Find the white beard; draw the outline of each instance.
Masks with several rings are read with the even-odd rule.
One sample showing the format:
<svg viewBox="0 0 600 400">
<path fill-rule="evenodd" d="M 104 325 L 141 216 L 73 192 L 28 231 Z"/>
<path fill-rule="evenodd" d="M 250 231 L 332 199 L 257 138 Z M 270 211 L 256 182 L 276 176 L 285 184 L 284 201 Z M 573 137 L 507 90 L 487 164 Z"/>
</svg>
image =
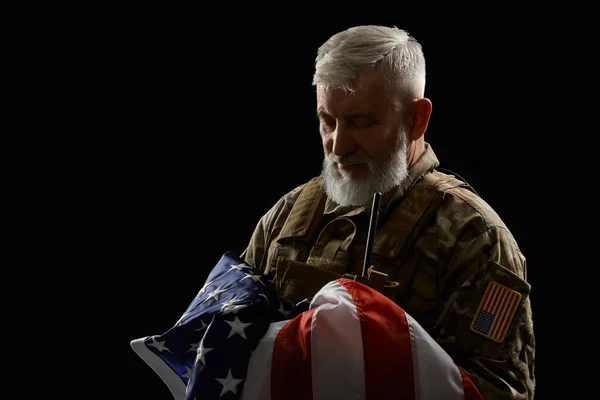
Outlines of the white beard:
<svg viewBox="0 0 600 400">
<path fill-rule="evenodd" d="M 325 191 L 329 198 L 338 204 L 344 206 L 362 206 L 370 203 L 375 192 L 379 192 L 383 195 L 392 189 L 407 182 L 408 176 L 407 153 L 407 143 L 404 132 L 399 132 L 399 138 L 396 152 L 392 153 L 391 157 L 383 166 L 376 166 L 370 158 L 352 155 L 337 157 L 331 153 L 323 159 L 322 174 Z M 368 177 L 363 180 L 354 180 L 342 174 L 335 168 L 334 162 L 342 161 L 344 164 L 363 163 L 367 164 L 370 172 Z"/>
</svg>

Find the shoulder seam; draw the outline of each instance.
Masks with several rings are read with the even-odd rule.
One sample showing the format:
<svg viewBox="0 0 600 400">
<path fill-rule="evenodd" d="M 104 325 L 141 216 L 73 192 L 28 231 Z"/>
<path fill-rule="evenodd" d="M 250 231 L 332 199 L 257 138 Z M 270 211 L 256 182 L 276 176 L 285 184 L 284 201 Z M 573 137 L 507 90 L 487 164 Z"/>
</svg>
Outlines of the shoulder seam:
<svg viewBox="0 0 600 400">
<path fill-rule="evenodd" d="M 507 229 L 507 228 L 498 215 L 500 223 L 496 223 L 492 222 L 485 214 L 482 210 L 480 206 L 467 196 L 462 193 L 462 190 L 469 190 L 465 188 L 458 187 L 450 189 L 447 193 L 454 195 L 469 205 L 472 209 L 476 211 L 481 218 L 485 225 L 482 228 L 482 233 L 492 227 L 497 227 Z M 476 196 L 482 201 L 486 201 L 478 195 Z"/>
</svg>

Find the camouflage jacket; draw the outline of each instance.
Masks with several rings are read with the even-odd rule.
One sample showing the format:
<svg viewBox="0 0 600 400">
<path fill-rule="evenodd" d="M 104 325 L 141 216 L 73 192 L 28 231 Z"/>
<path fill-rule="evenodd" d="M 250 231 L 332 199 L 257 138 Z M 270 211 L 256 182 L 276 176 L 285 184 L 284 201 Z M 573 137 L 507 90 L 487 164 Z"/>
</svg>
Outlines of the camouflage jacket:
<svg viewBox="0 0 600 400">
<path fill-rule="evenodd" d="M 405 242 L 403 251 L 388 254 L 387 259 L 373 255 L 373 265 L 388 274 L 391 280 L 399 283 L 402 289 L 395 301 L 409 314 L 420 323 L 470 377 L 486 399 L 533 399 L 535 385 L 534 368 L 535 347 L 530 297 L 530 285 L 527 281 L 526 260 L 512 234 L 494 210 L 472 190 L 464 185 L 450 185 L 442 194 L 431 215 L 420 214 L 411 239 Z M 356 208 L 340 206 L 325 198 L 323 209 L 316 211 L 316 229 L 307 244 L 309 252 L 298 256 L 308 270 L 312 266 L 327 272 L 360 274 L 369 224 L 370 206 Z M 277 244 L 291 215 L 307 215 L 307 206 L 300 204 L 293 209 L 308 183 L 297 187 L 282 197 L 260 220 L 242 257 L 251 265 L 274 277 L 278 269 L 274 267 Z M 416 192 L 419 183 L 429 176 L 448 176 L 437 172 L 439 162 L 428 143 L 425 154 L 408 170 L 413 184 L 408 188 L 384 195 L 382 199 L 378 236 L 389 237 L 381 232 L 389 226 L 400 225 L 415 213 L 403 205 L 403 199 Z M 336 243 L 335 248 L 349 257 L 329 263 L 322 256 L 331 246 L 326 243 Z M 317 282 L 304 295 L 309 296 L 318 290 L 324 282 Z M 406 216 L 394 218 L 403 209 Z M 348 236 L 350 224 L 356 232 Z M 339 275 L 331 274 L 324 279 L 334 279 Z M 302 241 L 292 240 L 293 247 Z M 326 226 L 331 232 L 325 236 Z M 383 247 L 390 246 L 389 240 Z"/>
</svg>

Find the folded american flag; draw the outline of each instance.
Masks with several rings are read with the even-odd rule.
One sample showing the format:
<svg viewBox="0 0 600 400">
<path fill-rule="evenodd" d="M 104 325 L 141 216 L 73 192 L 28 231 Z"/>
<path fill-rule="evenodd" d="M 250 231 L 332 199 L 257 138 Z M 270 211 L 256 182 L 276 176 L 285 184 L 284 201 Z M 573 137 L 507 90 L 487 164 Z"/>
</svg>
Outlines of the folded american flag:
<svg viewBox="0 0 600 400">
<path fill-rule="evenodd" d="M 239 398 L 251 353 L 266 332 L 271 322 L 283 320 L 297 314 L 301 309 L 291 302 L 277 300 L 266 279 L 257 269 L 253 268 L 232 252 L 226 252 L 210 273 L 205 283 L 179 320 L 165 333 L 136 339 L 131 342 L 132 348 L 159 376 L 168 387 L 176 400 Z"/>
<path fill-rule="evenodd" d="M 465 373 L 416 321 L 390 300 L 370 287 L 353 280 L 342 278 L 327 284 L 312 298 L 298 304 L 278 300 L 263 276 L 232 252 L 226 252 L 209 275 L 206 282 L 178 322 L 164 334 L 145 337 L 131 341 L 132 348 L 165 382 L 176 400 L 241 399 L 245 400 L 378 399 L 398 398 L 407 399 L 481 399 L 479 392 Z"/>
</svg>

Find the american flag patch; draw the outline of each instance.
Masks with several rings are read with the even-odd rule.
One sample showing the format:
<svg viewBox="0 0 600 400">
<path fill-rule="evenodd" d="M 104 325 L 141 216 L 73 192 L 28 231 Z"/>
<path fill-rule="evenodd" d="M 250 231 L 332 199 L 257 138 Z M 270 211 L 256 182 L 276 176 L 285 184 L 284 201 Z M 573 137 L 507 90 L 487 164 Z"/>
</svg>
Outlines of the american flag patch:
<svg viewBox="0 0 600 400">
<path fill-rule="evenodd" d="M 500 343 L 504 340 L 507 331 L 513 318 L 522 296 L 521 294 L 494 281 L 490 281 L 471 324 L 471 330 L 483 336 Z"/>
</svg>

